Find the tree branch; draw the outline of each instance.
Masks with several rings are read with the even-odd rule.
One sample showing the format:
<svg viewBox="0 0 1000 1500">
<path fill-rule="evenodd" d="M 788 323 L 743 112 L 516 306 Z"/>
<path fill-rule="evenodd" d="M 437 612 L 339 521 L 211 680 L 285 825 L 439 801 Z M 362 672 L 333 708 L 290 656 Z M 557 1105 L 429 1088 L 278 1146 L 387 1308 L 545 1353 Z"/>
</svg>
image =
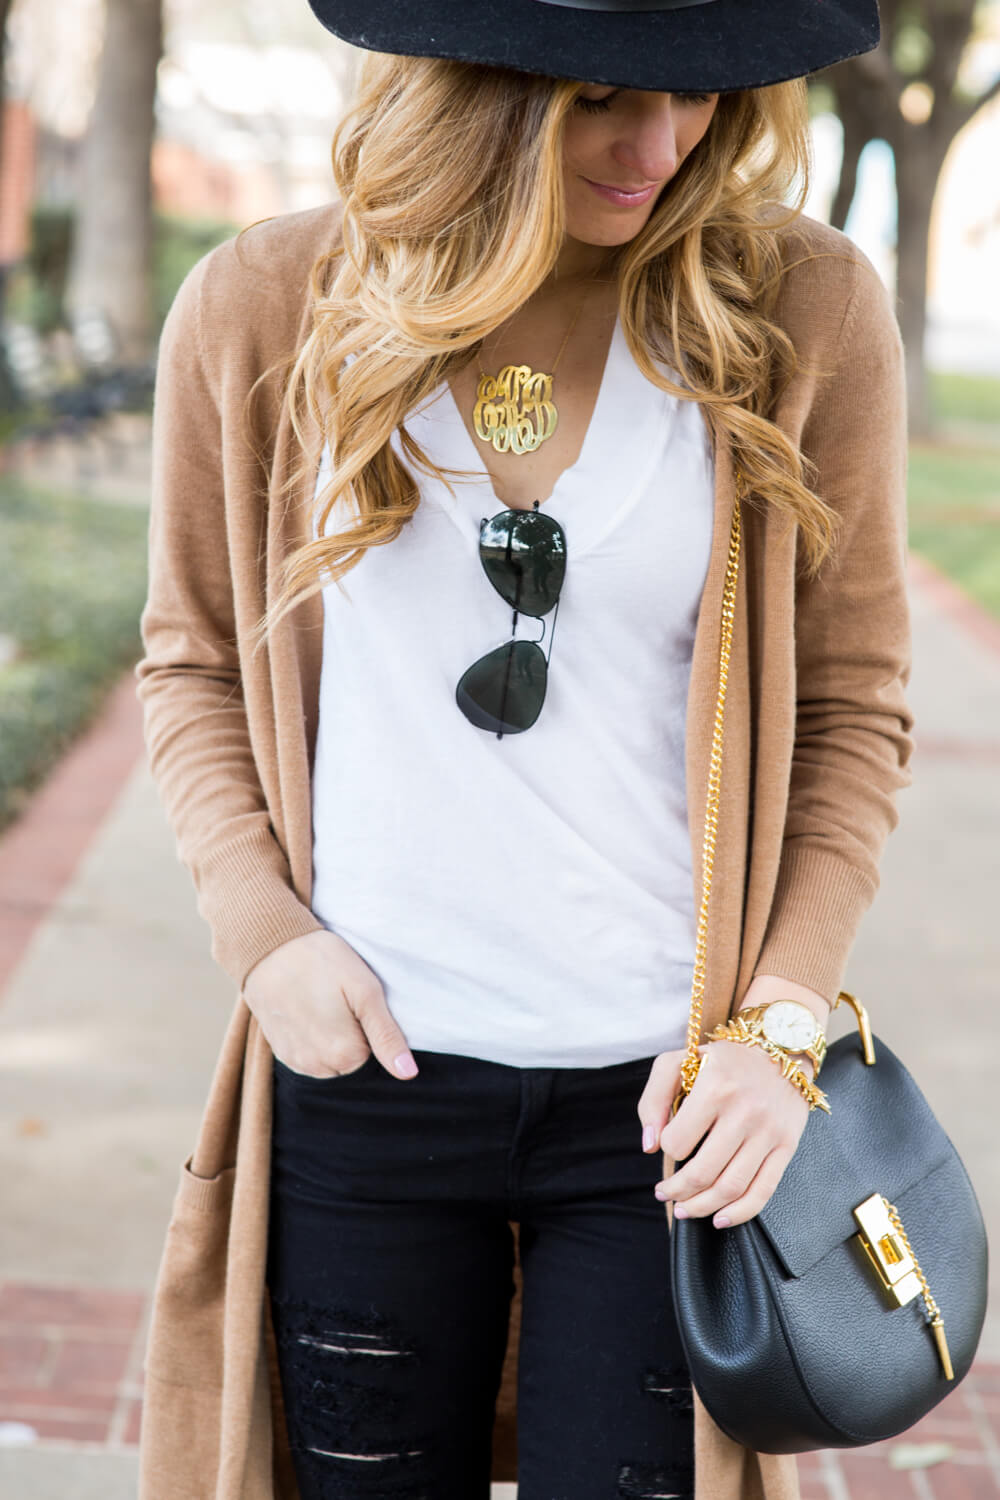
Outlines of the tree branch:
<svg viewBox="0 0 1000 1500">
<path fill-rule="evenodd" d="M 948 99 L 951 95 L 972 28 L 976 0 L 923 0 L 924 24 L 933 44 L 926 75 L 927 80 L 937 95 Z"/>
</svg>

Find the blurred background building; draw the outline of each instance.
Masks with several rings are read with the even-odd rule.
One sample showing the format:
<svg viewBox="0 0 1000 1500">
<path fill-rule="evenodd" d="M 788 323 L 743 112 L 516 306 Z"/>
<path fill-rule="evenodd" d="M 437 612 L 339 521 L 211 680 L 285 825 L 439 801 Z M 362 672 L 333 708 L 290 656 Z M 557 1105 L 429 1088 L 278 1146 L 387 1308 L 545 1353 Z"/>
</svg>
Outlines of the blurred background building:
<svg viewBox="0 0 1000 1500">
<path fill-rule="evenodd" d="M 317 25 L 306 8 L 265 0 L 198 5 L 189 0 L 162 0 L 162 52 L 156 70 L 155 134 L 151 160 L 153 202 L 163 216 L 235 226 L 324 201 L 330 196 L 329 139 L 351 89 L 356 54 Z M 1000 312 L 995 290 L 1000 230 L 996 164 L 1000 127 L 1000 99 L 987 97 L 1000 69 L 1000 7 L 993 0 L 967 1 L 968 31 L 956 80 L 957 93 L 986 100 L 950 144 L 933 199 L 927 286 L 928 360 L 940 368 L 1000 371 Z M 105 15 L 103 0 L 75 0 L 71 8 L 50 0 L 12 0 L 8 24 L 2 189 L 0 193 L 0 263 L 12 269 L 28 251 L 30 210 L 71 208 L 79 191 L 81 153 L 95 108 Z M 878 265 L 890 287 L 895 277 L 897 222 L 893 148 L 877 137 L 864 144 L 846 229 Z M 844 135 L 832 90 L 820 79 L 814 88 L 815 181 L 808 212 L 829 219 L 840 171 Z M 902 25 L 895 49 L 916 69 L 899 107 L 913 125 L 925 119 L 935 101 L 919 67 L 920 44 L 912 42 L 921 4 L 908 28 Z M 135 0 L 136 7 L 160 10 L 160 0 Z"/>
</svg>

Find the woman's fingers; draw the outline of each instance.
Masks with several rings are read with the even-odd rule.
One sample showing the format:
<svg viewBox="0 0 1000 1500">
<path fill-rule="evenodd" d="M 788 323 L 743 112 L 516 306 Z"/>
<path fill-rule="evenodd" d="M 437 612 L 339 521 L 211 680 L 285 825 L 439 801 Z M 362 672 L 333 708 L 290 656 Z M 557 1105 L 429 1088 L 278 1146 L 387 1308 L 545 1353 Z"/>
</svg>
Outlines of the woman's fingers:
<svg viewBox="0 0 1000 1500">
<path fill-rule="evenodd" d="M 745 1222 L 756 1216 L 773 1195 L 794 1152 L 794 1148 L 779 1146 L 772 1150 L 764 1160 L 745 1192 L 716 1211 L 714 1222 L 717 1227 L 723 1228 Z"/>
<path fill-rule="evenodd" d="M 745 1149 L 747 1133 L 741 1122 L 735 1119 L 719 1119 L 707 1135 L 699 1149 L 663 1183 L 657 1185 L 656 1195 L 665 1199 L 688 1203 L 712 1189 L 724 1176 L 728 1176 L 730 1168 Z M 739 1193 L 748 1186 L 765 1152 L 759 1151 L 750 1172 L 739 1185 Z"/>
<path fill-rule="evenodd" d="M 348 1005 L 362 1027 L 371 1049 L 386 1070 L 397 1077 L 404 1079 L 413 1078 L 418 1070 L 405 1036 L 389 1009 L 380 982 L 373 977 L 354 983 L 343 989 Z"/>
<path fill-rule="evenodd" d="M 661 1053 L 654 1058 L 646 1085 L 637 1103 L 637 1111 L 642 1127 L 642 1150 L 649 1153 L 660 1148 L 660 1135 L 669 1118 L 671 1108 L 680 1088 L 681 1066 L 686 1055 L 684 1049 Z"/>
<path fill-rule="evenodd" d="M 675 1115 L 668 1119 L 660 1133 L 660 1147 L 676 1162 L 681 1162 L 690 1157 L 720 1114 L 726 1103 L 724 1094 L 708 1086 L 703 1080 L 704 1062 L 691 1091 L 683 1100 Z"/>
<path fill-rule="evenodd" d="M 749 1191 L 763 1163 L 770 1154 L 768 1144 L 755 1139 L 743 1143 L 729 1158 L 715 1176 L 708 1179 L 704 1188 L 692 1192 L 685 1190 L 683 1194 L 672 1193 L 675 1217 L 705 1217 L 728 1209 L 730 1205 L 739 1200 Z M 717 1126 L 709 1137 L 709 1143 L 719 1130 Z M 693 1166 L 702 1152 L 692 1159 Z M 707 1170 L 703 1177 L 709 1177 Z"/>
</svg>

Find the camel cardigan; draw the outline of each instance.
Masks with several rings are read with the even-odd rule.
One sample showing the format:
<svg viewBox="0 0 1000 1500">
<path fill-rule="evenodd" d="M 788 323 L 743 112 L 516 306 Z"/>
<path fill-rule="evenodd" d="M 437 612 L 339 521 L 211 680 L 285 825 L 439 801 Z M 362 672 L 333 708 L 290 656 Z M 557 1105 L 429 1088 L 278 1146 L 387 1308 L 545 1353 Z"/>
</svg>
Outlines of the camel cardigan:
<svg viewBox="0 0 1000 1500">
<path fill-rule="evenodd" d="M 295 607 L 254 657 L 246 637 L 276 588 L 280 559 L 310 535 L 312 490 L 324 436 L 307 424 L 305 478 L 289 500 L 278 490 L 302 454 L 281 404 L 281 370 L 266 377 L 246 404 L 256 378 L 299 349 L 311 326 L 309 270 L 340 234 L 339 205 L 266 220 L 206 255 L 182 283 L 162 333 L 155 399 L 149 591 L 141 622 L 144 654 L 135 669 L 151 769 L 212 938 L 212 954 L 238 988 L 193 1151 L 182 1163 L 156 1284 L 145 1362 L 139 1500 L 295 1500 L 265 1279 L 273 1054 L 242 996 L 243 983 L 254 963 L 281 943 L 323 926 L 311 910 L 311 769 L 316 738 L 322 634 L 322 594 Z M 777 320 L 795 345 L 800 366 L 769 414 L 816 465 L 814 487 L 841 516 L 839 549 L 815 580 L 804 579 L 797 530 L 763 502 L 744 504 L 743 562 L 736 606 L 704 1012 L 705 1032 L 731 1013 L 756 973 L 779 975 L 834 998 L 861 918 L 877 890 L 880 852 L 897 819 L 896 792 L 910 780 L 909 615 L 905 588 L 905 399 L 901 339 L 889 298 L 870 261 L 841 233 L 803 215 L 782 233 L 784 271 Z M 727 442 L 715 443 L 714 525 L 710 562 L 697 622 L 687 712 L 686 769 L 694 887 L 700 891 L 704 802 L 717 680 L 721 598 L 734 494 L 734 473 Z M 742 1449 L 720 1431 L 695 1397 L 696 1500 L 797 1500 L 796 1460 Z M 519 1271 L 494 1443 L 494 1479 L 515 1479 L 514 1376 L 520 1313 Z"/>
</svg>

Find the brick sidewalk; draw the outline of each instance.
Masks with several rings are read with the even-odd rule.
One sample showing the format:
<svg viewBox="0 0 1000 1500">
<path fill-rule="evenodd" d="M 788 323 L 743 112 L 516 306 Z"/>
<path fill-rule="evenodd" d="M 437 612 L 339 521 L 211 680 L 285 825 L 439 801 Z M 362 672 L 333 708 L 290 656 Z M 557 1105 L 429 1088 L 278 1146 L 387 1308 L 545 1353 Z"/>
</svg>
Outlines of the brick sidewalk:
<svg viewBox="0 0 1000 1500">
<path fill-rule="evenodd" d="M 115 1449 L 138 1444 L 142 1386 L 143 1335 L 146 1324 L 146 1293 L 66 1287 L 7 1281 L 0 1283 L 0 1440 L 5 1424 L 23 1424 L 29 1430 L 19 1434 L 25 1441 Z M 7 1443 L 19 1435 L 10 1431 Z"/>
<path fill-rule="evenodd" d="M 1000 1493 L 1000 1366 L 977 1361 L 962 1383 L 919 1423 L 896 1439 L 849 1451 L 825 1451 L 801 1456 L 799 1463 L 802 1500 L 996 1500 Z M 909 1448 L 919 1460 L 921 1446 L 930 1451 L 931 1445 L 949 1445 L 951 1456 L 926 1467 L 892 1468 L 889 1456 Z"/>
<path fill-rule="evenodd" d="M 138 1444 L 142 1386 L 142 1342 L 147 1310 L 145 1293 L 49 1286 L 9 1281 L 0 1283 L 0 1439 L 6 1424 L 23 1424 L 22 1439 L 38 1445 L 119 1451 Z M 1000 1493 L 1000 1366 L 978 1362 L 960 1386 L 920 1423 L 898 1439 L 857 1450 L 808 1454 L 799 1459 L 803 1500 L 996 1500 Z M 927 1467 L 899 1470 L 889 1464 L 893 1450 L 947 1443 L 950 1456 Z"/>
<path fill-rule="evenodd" d="M 131 770 L 143 752 L 142 713 L 136 698 L 134 670 L 128 669 L 113 686 L 91 724 L 83 731 L 33 796 L 21 816 L 0 834 L 0 995 L 39 927 L 47 919 L 115 802 Z"/>
</svg>

